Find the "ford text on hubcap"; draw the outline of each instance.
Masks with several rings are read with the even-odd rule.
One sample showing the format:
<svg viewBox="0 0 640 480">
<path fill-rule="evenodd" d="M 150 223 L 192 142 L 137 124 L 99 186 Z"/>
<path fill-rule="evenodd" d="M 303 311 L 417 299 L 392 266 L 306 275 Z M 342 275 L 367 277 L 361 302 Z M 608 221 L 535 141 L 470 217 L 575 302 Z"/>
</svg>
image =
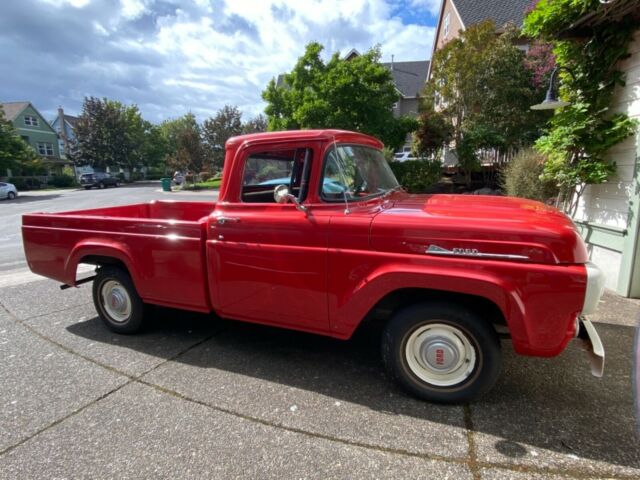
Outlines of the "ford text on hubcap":
<svg viewBox="0 0 640 480">
<path fill-rule="evenodd" d="M 434 323 L 419 328 L 412 332 L 407 341 L 405 349 L 406 360 L 411 371 L 420 379 L 434 386 L 448 387 L 459 384 L 469 377 L 475 368 L 476 362 L 476 354 L 475 350 L 465 335 L 459 329 L 446 324 Z"/>
</svg>

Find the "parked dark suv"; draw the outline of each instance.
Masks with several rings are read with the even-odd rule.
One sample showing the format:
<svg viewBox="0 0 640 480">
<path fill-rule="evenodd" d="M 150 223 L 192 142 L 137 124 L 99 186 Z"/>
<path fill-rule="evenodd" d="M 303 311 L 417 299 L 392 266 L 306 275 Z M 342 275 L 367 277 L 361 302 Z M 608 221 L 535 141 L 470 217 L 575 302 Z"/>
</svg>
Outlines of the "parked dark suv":
<svg viewBox="0 0 640 480">
<path fill-rule="evenodd" d="M 93 187 L 104 188 L 110 186 L 118 187 L 118 179 L 114 177 L 111 177 L 108 173 L 97 172 L 93 173 L 82 174 L 80 177 L 80 185 L 86 189 L 89 189 Z"/>
</svg>

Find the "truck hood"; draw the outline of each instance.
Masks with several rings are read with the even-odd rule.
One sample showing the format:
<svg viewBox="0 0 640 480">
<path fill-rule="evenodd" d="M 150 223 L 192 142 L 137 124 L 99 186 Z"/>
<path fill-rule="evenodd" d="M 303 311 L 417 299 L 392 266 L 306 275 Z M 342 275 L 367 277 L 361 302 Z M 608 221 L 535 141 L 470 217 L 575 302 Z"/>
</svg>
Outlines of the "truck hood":
<svg viewBox="0 0 640 480">
<path fill-rule="evenodd" d="M 535 201 L 511 197 L 468 195 L 411 195 L 402 193 L 393 197 L 373 220 L 371 226 L 371 247 L 375 250 L 440 256 L 469 257 L 480 259 L 564 264 L 587 263 L 588 257 L 585 245 L 569 217 L 554 208 Z"/>
</svg>

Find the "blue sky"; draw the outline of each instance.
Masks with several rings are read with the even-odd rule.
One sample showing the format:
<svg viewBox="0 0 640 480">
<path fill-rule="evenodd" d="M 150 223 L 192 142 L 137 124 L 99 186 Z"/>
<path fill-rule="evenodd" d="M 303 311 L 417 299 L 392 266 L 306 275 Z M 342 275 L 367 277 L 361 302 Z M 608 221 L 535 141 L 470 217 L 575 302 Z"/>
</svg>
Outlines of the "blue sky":
<svg viewBox="0 0 640 480">
<path fill-rule="evenodd" d="M 201 122 L 226 104 L 237 105 L 248 119 L 264 109 L 260 94 L 272 77 L 290 70 L 308 42 L 317 41 L 325 45 L 327 56 L 336 51 L 345 53 L 353 48 L 364 51 L 376 44 L 381 45 L 383 60 L 427 60 L 430 54 L 440 0 L 318 0 L 296 1 L 271 0 L 4 0 L 0 19 L 0 102 L 30 100 L 49 120 L 61 104 L 69 114 L 79 114 L 84 96 L 98 96 L 138 105 L 146 119 L 157 122 L 192 111 Z"/>
</svg>

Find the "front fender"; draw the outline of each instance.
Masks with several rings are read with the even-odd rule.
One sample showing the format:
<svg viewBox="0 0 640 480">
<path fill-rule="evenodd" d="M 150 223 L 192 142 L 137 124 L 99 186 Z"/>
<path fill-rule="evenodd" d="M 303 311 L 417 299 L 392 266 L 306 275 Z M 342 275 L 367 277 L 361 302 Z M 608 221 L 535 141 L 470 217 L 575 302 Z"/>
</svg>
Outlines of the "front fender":
<svg viewBox="0 0 640 480">
<path fill-rule="evenodd" d="M 349 289 L 329 296 L 331 323 L 335 335 L 341 338 L 350 337 L 367 313 L 382 299 L 395 291 L 406 289 L 420 289 L 442 291 L 477 296 L 490 301 L 498 307 L 507 321 L 514 342 L 526 341 L 528 335 L 523 320 L 525 315 L 524 306 L 517 289 L 506 280 L 488 272 L 473 270 L 469 271 L 456 269 L 446 270 L 424 266 L 400 264 L 387 264 L 372 271 L 355 283 Z"/>
</svg>

